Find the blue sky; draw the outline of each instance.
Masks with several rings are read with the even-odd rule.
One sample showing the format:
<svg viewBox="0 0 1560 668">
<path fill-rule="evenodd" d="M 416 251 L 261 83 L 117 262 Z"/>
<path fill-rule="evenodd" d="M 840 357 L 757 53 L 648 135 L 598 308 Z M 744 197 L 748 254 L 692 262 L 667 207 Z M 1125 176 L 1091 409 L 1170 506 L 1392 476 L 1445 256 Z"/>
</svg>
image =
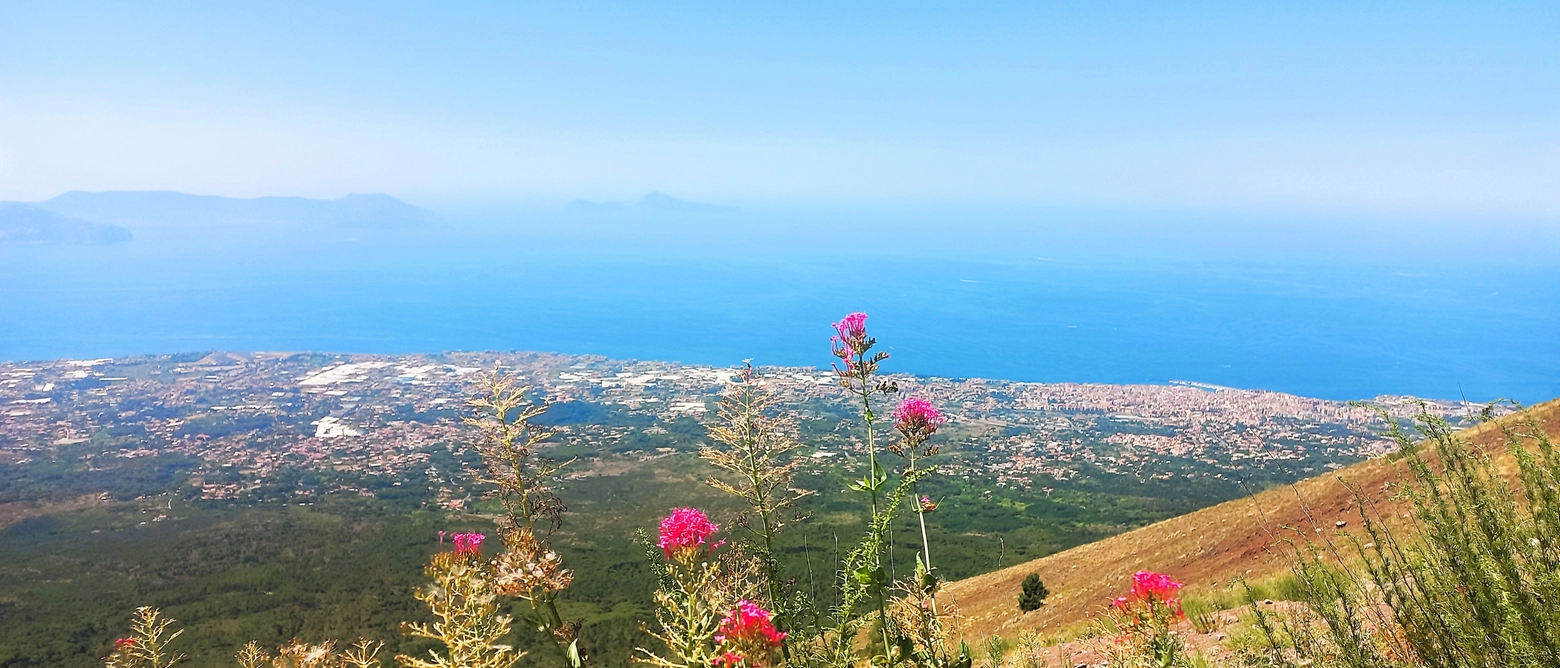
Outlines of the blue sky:
<svg viewBox="0 0 1560 668">
<path fill-rule="evenodd" d="M 483 201 L 552 208 L 574 198 L 625 200 L 655 189 L 692 199 L 745 205 L 968 204 L 1399 217 L 1560 219 L 1560 3 L 849 3 L 443 3 L 60 3 L 0 3 L 0 199 L 38 200 L 72 189 L 169 189 L 206 194 L 335 196 L 381 190 L 434 208 Z"/>
</svg>

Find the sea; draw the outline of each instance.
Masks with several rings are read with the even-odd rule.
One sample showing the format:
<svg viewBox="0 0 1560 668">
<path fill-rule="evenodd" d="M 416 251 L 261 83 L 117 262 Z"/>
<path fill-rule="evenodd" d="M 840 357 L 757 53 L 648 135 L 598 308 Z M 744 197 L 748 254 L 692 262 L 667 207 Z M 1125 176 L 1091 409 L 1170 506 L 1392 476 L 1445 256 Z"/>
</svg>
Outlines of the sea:
<svg viewBox="0 0 1560 668">
<path fill-rule="evenodd" d="M 830 323 L 852 311 L 864 311 L 889 371 L 948 377 L 1091 383 L 1165 383 L 1176 380 L 1345 400 L 1391 395 L 1533 403 L 1560 396 L 1560 263 L 1466 263 L 1368 260 L 1206 258 L 1014 249 L 999 253 L 919 252 L 834 242 L 773 248 L 741 243 L 690 249 L 652 243 L 610 245 L 544 238 L 509 229 L 500 235 L 462 234 L 391 242 L 337 234 L 275 242 L 229 235 L 191 242 L 183 232 L 139 234 L 135 242 L 111 246 L 0 246 L 0 360 L 19 361 L 223 350 L 364 353 L 433 353 L 455 350 L 528 350 L 701 364 L 830 365 Z"/>
</svg>

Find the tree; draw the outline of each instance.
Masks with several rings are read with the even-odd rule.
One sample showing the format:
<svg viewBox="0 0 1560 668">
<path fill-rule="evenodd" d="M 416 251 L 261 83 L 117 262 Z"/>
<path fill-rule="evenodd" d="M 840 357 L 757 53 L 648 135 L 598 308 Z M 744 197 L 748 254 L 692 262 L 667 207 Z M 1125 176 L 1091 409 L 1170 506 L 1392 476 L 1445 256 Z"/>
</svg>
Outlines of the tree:
<svg viewBox="0 0 1560 668">
<path fill-rule="evenodd" d="M 1044 599 L 1048 597 L 1050 592 L 1045 586 L 1037 573 L 1031 573 L 1022 581 L 1022 592 L 1019 598 L 1019 606 L 1024 613 L 1038 609 L 1044 605 Z"/>
</svg>

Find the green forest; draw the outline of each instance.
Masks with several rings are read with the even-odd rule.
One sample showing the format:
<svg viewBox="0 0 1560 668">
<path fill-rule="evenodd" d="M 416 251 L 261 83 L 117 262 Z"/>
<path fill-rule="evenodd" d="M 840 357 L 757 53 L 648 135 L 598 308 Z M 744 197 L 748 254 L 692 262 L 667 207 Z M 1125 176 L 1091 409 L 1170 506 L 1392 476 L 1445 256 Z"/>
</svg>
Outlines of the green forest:
<svg viewBox="0 0 1560 668">
<path fill-rule="evenodd" d="M 252 639 L 272 646 L 296 637 L 307 641 L 364 636 L 385 641 L 392 652 L 420 652 L 423 648 L 400 633 L 399 623 L 428 615 L 410 593 L 424 582 L 422 563 L 439 548 L 438 531 L 492 531 L 495 508 L 480 504 L 466 512 L 430 510 L 426 493 L 385 483 L 377 496 L 292 494 L 318 474 L 296 471 L 275 476 L 250 499 L 234 501 L 191 500 L 184 477 L 191 464 L 173 456 L 120 460 L 120 467 L 80 476 L 63 463 L 0 467 L 8 488 L 60 498 L 106 490 L 108 503 L 21 520 L 0 533 L 0 667 L 96 666 L 138 605 L 158 606 L 189 629 L 180 642 L 194 665 L 229 665 L 236 648 Z M 569 567 L 582 574 L 563 600 L 566 614 L 584 621 L 583 643 L 607 665 L 620 665 L 640 636 L 639 623 L 648 620 L 654 580 L 635 536 L 673 507 L 695 505 L 708 510 L 733 539 L 743 535 L 738 504 L 702 483 L 714 470 L 692 452 L 704 441 L 701 433 L 672 433 L 679 452 L 650 460 L 606 453 L 576 463 L 586 475 L 566 481 L 558 494 L 569 507 L 554 538 Z M 927 518 L 945 577 L 959 578 L 1018 563 L 1221 500 L 1217 494 L 1199 497 L 1110 475 L 1057 484 L 1051 495 L 949 478 L 929 480 L 924 491 L 941 502 Z M 839 554 L 859 538 L 862 527 L 856 508 L 836 493 L 806 498 L 797 510 L 805 519 L 781 535 L 780 549 L 796 586 L 827 603 Z M 911 569 L 920 538 L 912 515 L 897 521 L 888 564 L 895 571 Z M 844 489 L 850 466 L 843 464 L 800 476 L 800 485 L 817 490 Z M 540 639 L 520 637 L 519 646 L 535 646 Z"/>
</svg>

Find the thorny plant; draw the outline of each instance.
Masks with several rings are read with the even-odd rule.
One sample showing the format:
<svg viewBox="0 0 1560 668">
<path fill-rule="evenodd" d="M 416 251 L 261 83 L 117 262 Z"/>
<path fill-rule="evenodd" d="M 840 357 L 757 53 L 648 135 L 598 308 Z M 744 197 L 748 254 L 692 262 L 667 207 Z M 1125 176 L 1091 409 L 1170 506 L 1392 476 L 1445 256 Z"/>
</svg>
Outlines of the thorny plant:
<svg viewBox="0 0 1560 668">
<path fill-rule="evenodd" d="M 1306 539 L 1297 545 L 1292 566 L 1304 596 L 1305 615 L 1296 619 L 1260 620 L 1266 646 L 1254 657 L 1271 665 L 1298 666 L 1492 668 L 1498 666 L 1560 666 L 1560 518 L 1560 453 L 1531 415 L 1498 425 L 1516 465 L 1514 482 L 1504 474 L 1491 453 L 1464 441 L 1450 424 L 1422 409 L 1414 424 L 1423 441 L 1417 443 L 1395 422 L 1392 431 L 1408 473 L 1397 485 L 1412 531 L 1395 532 L 1365 491 L 1351 485 L 1364 522 L 1364 537 L 1345 534 L 1340 541 Z M 1493 420 L 1493 405 L 1481 417 Z"/>
<path fill-rule="evenodd" d="M 161 616 L 160 610 L 150 607 L 138 607 L 132 616 L 131 635 L 116 640 L 111 654 L 104 659 L 106 668 L 169 668 L 185 658 L 181 653 L 168 651 L 167 646 L 183 634 L 183 629 L 169 631 L 174 620 Z"/>
<path fill-rule="evenodd" d="M 774 414 L 779 400 L 766 387 L 761 375 L 750 362 L 746 362 L 739 378 L 723 394 L 719 410 L 719 422 L 708 427 L 710 437 L 721 445 L 701 448 L 701 457 L 730 475 L 734 483 L 713 475 L 707 482 L 710 486 L 741 498 L 750 508 L 751 515 L 739 521 L 754 534 L 756 551 L 763 566 L 765 603 L 776 612 L 780 628 L 789 629 L 796 625 L 801 606 L 794 605 L 779 577 L 779 566 L 774 550 L 774 539 L 790 524 L 783 513 L 793 508 L 798 501 L 814 492 L 793 486 L 795 471 L 801 462 L 792 455 L 801 445 L 787 435 L 794 426 L 790 418 Z"/>
<path fill-rule="evenodd" d="M 482 534 L 456 534 L 454 550 L 435 553 L 425 570 L 433 583 L 415 593 L 416 598 L 426 604 L 435 619 L 431 624 L 403 623 L 402 628 L 408 635 L 436 640 L 444 645 L 446 653 L 440 654 L 430 649 L 426 658 L 397 654 L 396 661 L 407 668 L 511 668 L 525 654 L 499 642 L 511 632 L 511 617 L 502 614 L 493 563 L 485 559 L 480 549 Z"/>
<path fill-rule="evenodd" d="M 955 648 L 954 638 L 960 635 L 957 608 L 950 604 L 938 605 L 936 596 L 940 583 L 925 567 L 918 558 L 914 575 L 895 583 L 894 589 L 898 594 L 889 606 L 888 619 L 898 640 L 894 655 L 901 664 L 918 668 L 970 668 L 972 660 L 968 646 L 960 640 Z"/>
<path fill-rule="evenodd" d="M 474 474 L 475 480 L 495 486 L 491 494 L 499 500 L 506 511 L 500 529 L 507 551 L 500 558 L 502 583 L 500 593 L 529 601 L 534 615 L 533 624 L 538 630 L 552 637 L 570 665 L 580 666 L 584 656 L 578 642 L 580 623 L 563 619 L 557 605 L 557 596 L 572 584 L 572 572 L 562 568 L 561 558 L 547 543 L 567 508 L 553 491 L 560 471 L 575 460 L 554 462 L 537 454 L 535 449 L 555 434 L 533 423 L 549 406 L 528 401 L 529 386 L 517 386 L 515 376 L 495 370 L 481 378 L 480 394 L 466 402 L 475 414 L 463 421 L 479 432 L 473 446 L 482 458 L 483 470 Z"/>
</svg>

